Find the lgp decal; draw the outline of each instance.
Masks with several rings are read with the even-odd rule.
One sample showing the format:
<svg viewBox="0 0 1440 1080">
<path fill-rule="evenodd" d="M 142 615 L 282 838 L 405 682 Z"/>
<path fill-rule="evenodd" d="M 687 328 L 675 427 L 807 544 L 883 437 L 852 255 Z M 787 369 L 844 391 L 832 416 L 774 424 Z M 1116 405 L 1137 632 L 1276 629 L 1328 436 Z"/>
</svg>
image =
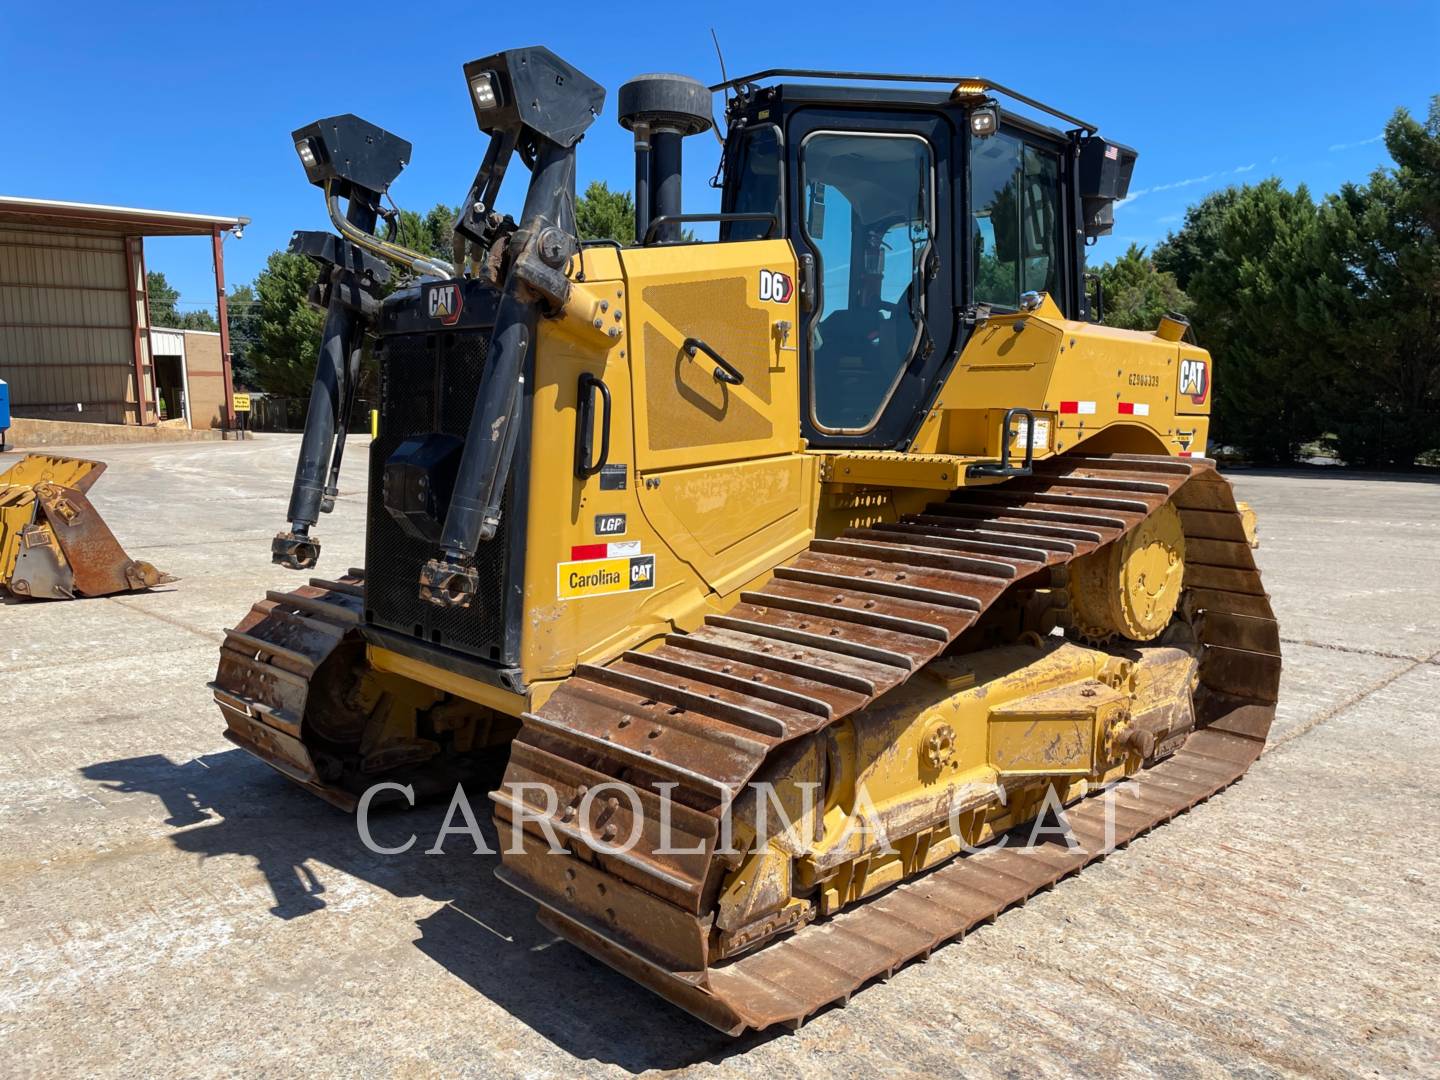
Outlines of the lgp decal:
<svg viewBox="0 0 1440 1080">
<path fill-rule="evenodd" d="M 786 303 L 791 299 L 794 289 L 793 279 L 788 275 L 781 272 L 763 269 L 759 270 L 759 300 L 780 303 Z"/>
<path fill-rule="evenodd" d="M 427 292 L 427 308 L 429 316 L 440 321 L 442 325 L 450 326 L 459 321 L 463 305 L 463 299 L 459 286 L 453 283 L 430 286 Z"/>
<path fill-rule="evenodd" d="M 1179 371 L 1179 384 L 1178 395 L 1188 396 L 1193 403 L 1199 405 L 1205 403 L 1208 393 L 1208 362 L 1203 359 L 1182 359 Z"/>
<path fill-rule="evenodd" d="M 597 536 L 621 536 L 626 532 L 627 526 L 626 514 L 596 514 L 594 520 L 594 531 Z"/>
</svg>

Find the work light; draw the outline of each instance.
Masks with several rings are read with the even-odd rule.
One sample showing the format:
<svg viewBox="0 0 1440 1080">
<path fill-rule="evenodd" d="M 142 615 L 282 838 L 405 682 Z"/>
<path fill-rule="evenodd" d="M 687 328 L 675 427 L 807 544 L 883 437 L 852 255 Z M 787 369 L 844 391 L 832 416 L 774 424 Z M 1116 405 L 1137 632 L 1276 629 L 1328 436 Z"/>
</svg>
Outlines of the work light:
<svg viewBox="0 0 1440 1080">
<path fill-rule="evenodd" d="M 316 121 L 291 132 L 292 141 L 309 181 L 321 187 L 330 186 L 337 197 L 349 198 L 353 188 L 375 193 L 383 193 L 405 167 L 411 152 L 411 145 L 406 141 L 351 114 L 346 114 Z"/>
<path fill-rule="evenodd" d="M 486 71 L 475 76 L 470 83 L 477 109 L 490 109 L 499 104 L 499 100 L 493 72 Z"/>
<path fill-rule="evenodd" d="M 314 168 L 318 161 L 313 141 L 309 139 L 301 139 L 294 144 L 303 165 L 308 169 Z"/>
</svg>

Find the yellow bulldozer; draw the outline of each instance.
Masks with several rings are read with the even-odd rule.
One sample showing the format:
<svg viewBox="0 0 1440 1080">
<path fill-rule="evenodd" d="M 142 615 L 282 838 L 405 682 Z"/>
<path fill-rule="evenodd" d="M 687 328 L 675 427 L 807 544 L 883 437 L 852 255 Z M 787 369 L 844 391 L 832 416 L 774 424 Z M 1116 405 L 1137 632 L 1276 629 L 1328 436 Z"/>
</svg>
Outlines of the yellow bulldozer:
<svg viewBox="0 0 1440 1080">
<path fill-rule="evenodd" d="M 23 599 L 70 599 L 80 596 L 95 597 L 148 589 L 177 580 L 147 562 L 131 560 L 86 495 L 107 466 L 102 462 L 43 454 L 28 454 L 0 475 L 0 590 Z"/>
<path fill-rule="evenodd" d="M 377 438 L 370 444 L 366 566 L 265 597 L 226 637 L 213 687 L 232 741 L 335 805 L 352 810 L 384 781 L 417 795 L 506 763 L 491 799 L 505 852 L 497 870 L 562 937 L 725 1032 L 800 1022 L 1230 785 L 1263 751 L 1281 672 L 1278 631 L 1230 485 L 1206 456 L 1213 365 L 1178 316 L 1142 333 L 1100 326 L 1084 273 L 1086 242 L 1109 232 L 1137 155 L 1090 124 L 983 78 L 772 70 L 709 87 L 676 75 L 642 76 L 620 88 L 618 113 L 636 151 L 636 241 L 581 240 L 575 221 L 576 146 L 605 103 L 603 88 L 543 47 L 501 52 L 465 66 L 466 89 L 489 146 L 455 224 L 452 262 L 403 248 L 381 223 L 381 197 L 410 157 L 410 144 L 353 116 L 330 117 L 293 133 L 307 178 L 323 190 L 336 233 L 297 233 L 291 247 L 314 260 L 327 323 L 286 525 L 272 545 L 276 562 L 308 570 L 321 556 L 314 526 L 333 499 L 365 334 L 373 336 L 382 385 Z M 725 95 L 719 214 L 682 209 L 682 140 L 712 128 L 712 94 Z M 530 177 L 519 221 L 494 209 L 501 180 L 517 152 Z"/>
</svg>

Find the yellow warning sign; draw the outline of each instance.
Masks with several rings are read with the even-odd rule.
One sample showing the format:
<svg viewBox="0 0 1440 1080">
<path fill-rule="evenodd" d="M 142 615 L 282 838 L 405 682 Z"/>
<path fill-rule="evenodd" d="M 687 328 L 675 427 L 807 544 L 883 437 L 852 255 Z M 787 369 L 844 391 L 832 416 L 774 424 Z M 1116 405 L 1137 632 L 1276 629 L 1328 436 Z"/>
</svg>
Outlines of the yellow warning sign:
<svg viewBox="0 0 1440 1080">
<path fill-rule="evenodd" d="M 655 588 L 655 558 L 653 554 L 614 558 L 594 559 L 562 563 L 557 566 L 557 597 L 564 601 Z"/>
<path fill-rule="evenodd" d="M 251 396 L 247 393 L 233 393 L 233 410 L 239 412 L 247 412 L 251 410 Z"/>
</svg>

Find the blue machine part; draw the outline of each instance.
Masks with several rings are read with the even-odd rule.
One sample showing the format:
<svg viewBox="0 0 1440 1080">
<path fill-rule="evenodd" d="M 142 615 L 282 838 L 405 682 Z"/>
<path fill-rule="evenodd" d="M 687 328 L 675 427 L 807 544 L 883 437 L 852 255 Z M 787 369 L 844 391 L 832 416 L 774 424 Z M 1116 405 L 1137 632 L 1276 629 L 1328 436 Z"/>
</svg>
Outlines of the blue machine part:
<svg viewBox="0 0 1440 1080">
<path fill-rule="evenodd" d="M 3 447 L 3 434 L 11 425 L 10 399 L 8 385 L 5 380 L 0 379 L 0 447 Z"/>
</svg>

